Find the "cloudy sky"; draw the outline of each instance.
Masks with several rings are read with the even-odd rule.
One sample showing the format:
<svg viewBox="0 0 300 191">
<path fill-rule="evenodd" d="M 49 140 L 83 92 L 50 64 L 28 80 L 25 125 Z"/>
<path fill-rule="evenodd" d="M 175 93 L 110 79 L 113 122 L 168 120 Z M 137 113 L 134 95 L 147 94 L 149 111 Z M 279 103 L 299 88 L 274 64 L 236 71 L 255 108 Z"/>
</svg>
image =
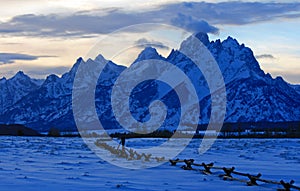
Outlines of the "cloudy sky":
<svg viewBox="0 0 300 191">
<path fill-rule="evenodd" d="M 291 83 L 300 83 L 300 3 L 296 1 L 235 1 L 217 0 L 196 1 L 154 0 L 150 1 L 132 0 L 74 0 L 70 1 L 48 0 L 35 1 L 31 0 L 12 0 L 8 1 L 0 0 L 1 7 L 0 18 L 0 77 L 10 77 L 20 70 L 36 78 L 44 78 L 47 74 L 54 73 L 59 75 L 69 70 L 78 57 L 85 57 L 89 52 L 101 39 L 105 38 L 118 29 L 118 39 L 122 39 L 124 43 L 131 41 L 136 46 L 125 51 L 133 57 L 137 56 L 138 51 L 144 48 L 143 44 L 149 44 L 155 46 L 161 54 L 167 55 L 171 48 L 175 48 L 186 36 L 185 30 L 191 33 L 198 31 L 209 33 L 211 40 L 219 39 L 223 40 L 231 36 L 252 49 L 265 72 L 271 73 L 273 77 L 282 76 Z M 108 40 L 101 44 L 109 50 L 98 49 L 108 59 L 113 58 L 120 64 L 129 64 L 131 60 L 126 60 L 127 56 L 116 56 L 112 52 L 120 41 Z M 157 27 L 158 23 L 167 25 L 164 27 Z M 142 23 L 157 23 L 152 26 Z M 171 26 L 183 29 L 177 31 Z M 137 28 L 127 27 L 133 25 Z"/>
</svg>

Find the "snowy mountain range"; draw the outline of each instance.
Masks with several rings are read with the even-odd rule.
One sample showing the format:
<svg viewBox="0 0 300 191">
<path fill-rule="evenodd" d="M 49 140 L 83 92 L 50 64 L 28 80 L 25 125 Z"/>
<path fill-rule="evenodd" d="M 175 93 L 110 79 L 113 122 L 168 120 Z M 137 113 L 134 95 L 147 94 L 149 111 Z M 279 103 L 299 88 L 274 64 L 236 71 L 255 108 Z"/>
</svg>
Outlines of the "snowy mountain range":
<svg viewBox="0 0 300 191">
<path fill-rule="evenodd" d="M 3 114 L 4 111 L 9 108 L 13 105 L 19 100 L 31 92 L 37 89 L 38 89 L 42 82 L 43 81 L 39 80 L 32 79 L 26 75 L 21 71 L 15 75 L 15 76 L 8 80 L 5 78 L 0 79 L 0 97 L 1 95 L 0 104 L 0 114 Z"/>
<path fill-rule="evenodd" d="M 300 85 L 292 85 L 286 82 L 280 77 L 272 78 L 270 74 L 266 74 L 260 67 L 250 48 L 230 37 L 223 41 L 219 40 L 213 41 L 209 41 L 207 34 L 199 33 L 195 36 L 202 41 L 205 46 L 209 49 L 217 62 L 223 75 L 226 88 L 227 98 L 227 110 L 225 118 L 225 122 L 273 122 L 300 121 Z M 81 58 L 78 59 L 70 71 L 64 74 L 60 77 L 52 74 L 42 81 L 32 79 L 22 72 L 18 72 L 15 76 L 9 79 L 4 78 L 0 80 L 0 124 L 22 124 L 40 131 L 45 131 L 52 127 L 56 127 L 65 130 L 75 130 L 76 126 L 74 120 L 72 110 L 72 91 L 74 76 L 79 65 L 91 62 L 95 64 L 100 64 L 99 60 L 104 59 L 100 54 L 95 60 L 90 59 L 85 61 Z M 177 126 L 180 114 L 180 103 L 174 91 L 164 84 L 153 80 L 141 84 L 132 92 L 131 107 L 132 115 L 141 122 L 146 121 L 149 116 L 149 112 L 147 108 L 151 101 L 158 99 L 162 100 L 168 107 L 167 119 L 163 125 L 164 127 Z M 200 116 L 200 123 L 204 124 L 208 122 L 210 117 L 210 98 L 208 86 L 201 71 L 197 70 L 193 62 L 177 50 L 172 50 L 169 56 L 165 58 L 158 54 L 155 48 L 148 47 L 141 52 L 135 62 L 150 59 L 160 59 L 172 63 L 181 69 L 191 80 L 196 85 L 196 89 L 199 99 L 201 112 Z M 127 67 L 118 65 L 110 61 L 103 71 L 99 78 L 95 96 L 95 101 L 98 115 L 104 127 L 109 128 L 115 128 L 119 126 L 113 114 L 110 101 L 111 92 L 115 81 L 123 70 Z M 181 46 L 186 46 L 183 42 Z"/>
</svg>

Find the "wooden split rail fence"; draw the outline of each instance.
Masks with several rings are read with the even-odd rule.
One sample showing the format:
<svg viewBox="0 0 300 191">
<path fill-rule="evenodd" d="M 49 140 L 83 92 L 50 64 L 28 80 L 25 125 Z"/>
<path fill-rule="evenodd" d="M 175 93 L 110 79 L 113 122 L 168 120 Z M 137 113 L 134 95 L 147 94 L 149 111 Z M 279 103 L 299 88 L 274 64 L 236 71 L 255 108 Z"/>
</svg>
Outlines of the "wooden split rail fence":
<svg viewBox="0 0 300 191">
<path fill-rule="evenodd" d="M 181 166 L 182 169 L 187 170 L 195 170 L 200 171 L 204 174 L 209 175 L 213 175 L 212 169 L 218 170 L 222 170 L 225 174 L 218 175 L 225 180 L 230 180 L 237 181 L 245 183 L 249 186 L 256 186 L 260 185 L 256 182 L 262 182 L 270 184 L 280 185 L 284 188 L 277 190 L 283 191 L 287 191 L 296 190 L 300 191 L 300 187 L 293 185 L 295 181 L 286 182 L 282 180 L 280 181 L 267 180 L 261 178 L 262 174 L 260 172 L 256 175 L 252 175 L 248 173 L 239 172 L 235 170 L 235 167 L 228 168 L 224 167 L 220 167 L 214 166 L 214 163 L 208 163 L 210 164 L 203 163 L 199 164 L 194 162 L 194 159 L 187 159 L 183 160 L 178 159 L 174 160 L 169 160 L 169 161 L 173 167 L 178 163 L 183 163 L 186 165 Z M 142 160 L 147 161 L 154 160 L 160 162 L 166 161 L 164 157 L 152 157 L 152 154 L 138 153 L 132 149 L 128 149 L 124 147 L 121 149 L 113 147 L 102 141 L 97 140 L 95 143 L 96 146 L 103 148 L 109 151 L 113 154 L 119 157 L 123 158 L 127 160 Z M 233 177 L 233 175 L 243 176 L 248 178 L 248 180 Z M 203 169 L 196 169 L 192 166 L 199 167 L 203 167 Z"/>
<path fill-rule="evenodd" d="M 146 162 L 153 161 L 159 162 L 168 161 L 163 157 L 153 157 L 152 154 L 140 153 L 139 153 L 133 149 L 129 149 L 123 146 L 121 148 L 117 147 L 118 148 L 113 147 L 102 141 L 99 140 L 95 142 L 95 145 L 108 151 L 112 154 L 120 158 L 123 158 L 127 160 L 142 160 Z"/>
<path fill-rule="evenodd" d="M 181 160 L 177 159 L 175 160 L 169 160 L 169 161 L 173 167 L 174 166 L 178 163 L 182 163 L 186 164 L 181 167 L 181 168 L 185 170 L 195 170 L 200 171 L 205 174 L 209 175 L 213 174 L 212 169 L 221 170 L 225 173 L 218 176 L 224 179 L 222 180 L 231 180 L 243 182 L 247 184 L 249 186 L 256 186 L 260 185 L 256 182 L 262 182 L 270 184 L 280 185 L 284 188 L 277 190 L 283 191 L 287 191 L 296 190 L 300 191 L 300 187 L 293 185 L 294 184 L 294 180 L 289 181 L 291 182 L 286 182 L 282 180 L 278 181 L 269 180 L 263 179 L 261 178 L 262 174 L 260 172 L 256 175 L 252 175 L 248 173 L 244 173 L 236 171 L 234 167 L 228 168 L 224 167 L 220 167 L 214 166 L 214 163 L 211 163 L 207 164 L 203 163 L 199 164 L 194 162 L 194 159 L 189 159 Z M 248 178 L 248 180 L 236 178 L 237 177 L 233 177 L 233 175 L 243 176 Z M 203 170 L 199 169 L 195 169 L 193 166 L 199 167 L 203 167 Z"/>
</svg>

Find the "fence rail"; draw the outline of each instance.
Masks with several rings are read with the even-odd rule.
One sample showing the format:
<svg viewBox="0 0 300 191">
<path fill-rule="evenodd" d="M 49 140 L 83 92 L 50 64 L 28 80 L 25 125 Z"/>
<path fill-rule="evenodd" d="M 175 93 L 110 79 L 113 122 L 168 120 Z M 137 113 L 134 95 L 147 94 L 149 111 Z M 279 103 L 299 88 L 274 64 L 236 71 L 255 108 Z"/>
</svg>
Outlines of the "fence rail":
<svg viewBox="0 0 300 191">
<path fill-rule="evenodd" d="M 290 182 L 286 182 L 282 180 L 278 181 L 262 179 L 261 177 L 262 175 L 263 174 L 259 173 L 255 175 L 236 171 L 234 166 L 230 168 L 214 166 L 214 163 L 208 163 L 210 164 L 202 163 L 195 163 L 194 159 L 185 159 L 183 160 L 177 159 L 173 160 L 169 160 L 169 161 L 173 167 L 174 166 L 178 163 L 184 163 L 184 165 L 180 167 L 185 170 L 195 170 L 200 171 L 205 174 L 207 175 L 211 175 L 213 174 L 212 169 L 219 170 L 221 170 L 225 173 L 218 176 L 224 179 L 222 180 L 230 180 L 239 181 L 245 183 L 249 186 L 256 186 L 260 185 L 256 182 L 262 182 L 270 184 L 280 185 L 284 188 L 277 190 L 287 191 L 296 190 L 300 191 L 300 187 L 294 185 L 295 181 L 291 180 Z M 249 178 L 247 179 L 249 180 L 242 179 L 235 177 L 232 175 L 236 175 Z M 203 169 L 197 169 L 193 168 L 193 166 L 198 167 L 203 167 Z"/>
</svg>

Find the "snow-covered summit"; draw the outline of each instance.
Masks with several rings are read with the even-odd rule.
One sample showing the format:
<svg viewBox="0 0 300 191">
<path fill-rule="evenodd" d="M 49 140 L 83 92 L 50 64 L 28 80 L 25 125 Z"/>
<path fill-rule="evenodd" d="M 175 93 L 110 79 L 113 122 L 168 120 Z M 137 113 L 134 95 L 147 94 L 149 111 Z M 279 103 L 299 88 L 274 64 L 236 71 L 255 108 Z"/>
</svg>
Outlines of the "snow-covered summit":
<svg viewBox="0 0 300 191">
<path fill-rule="evenodd" d="M 196 33 L 195 36 L 197 38 L 206 46 L 210 43 L 209 38 L 207 34 L 208 33 L 198 32 L 200 33 Z"/>
<path fill-rule="evenodd" d="M 2 78 L 0 84 L 0 114 L 4 112 L 4 110 L 8 109 L 9 108 L 14 104 L 16 103 L 25 96 L 31 92 L 37 89 L 38 87 L 36 80 L 32 79 L 22 71 L 18 71 L 11 79 Z"/>
<path fill-rule="evenodd" d="M 155 48 L 151 47 L 146 47 L 138 56 L 136 60 L 135 59 L 134 63 L 144 60 L 155 59 L 163 59 L 161 60 L 165 59 L 160 55 L 159 54 Z"/>
</svg>

